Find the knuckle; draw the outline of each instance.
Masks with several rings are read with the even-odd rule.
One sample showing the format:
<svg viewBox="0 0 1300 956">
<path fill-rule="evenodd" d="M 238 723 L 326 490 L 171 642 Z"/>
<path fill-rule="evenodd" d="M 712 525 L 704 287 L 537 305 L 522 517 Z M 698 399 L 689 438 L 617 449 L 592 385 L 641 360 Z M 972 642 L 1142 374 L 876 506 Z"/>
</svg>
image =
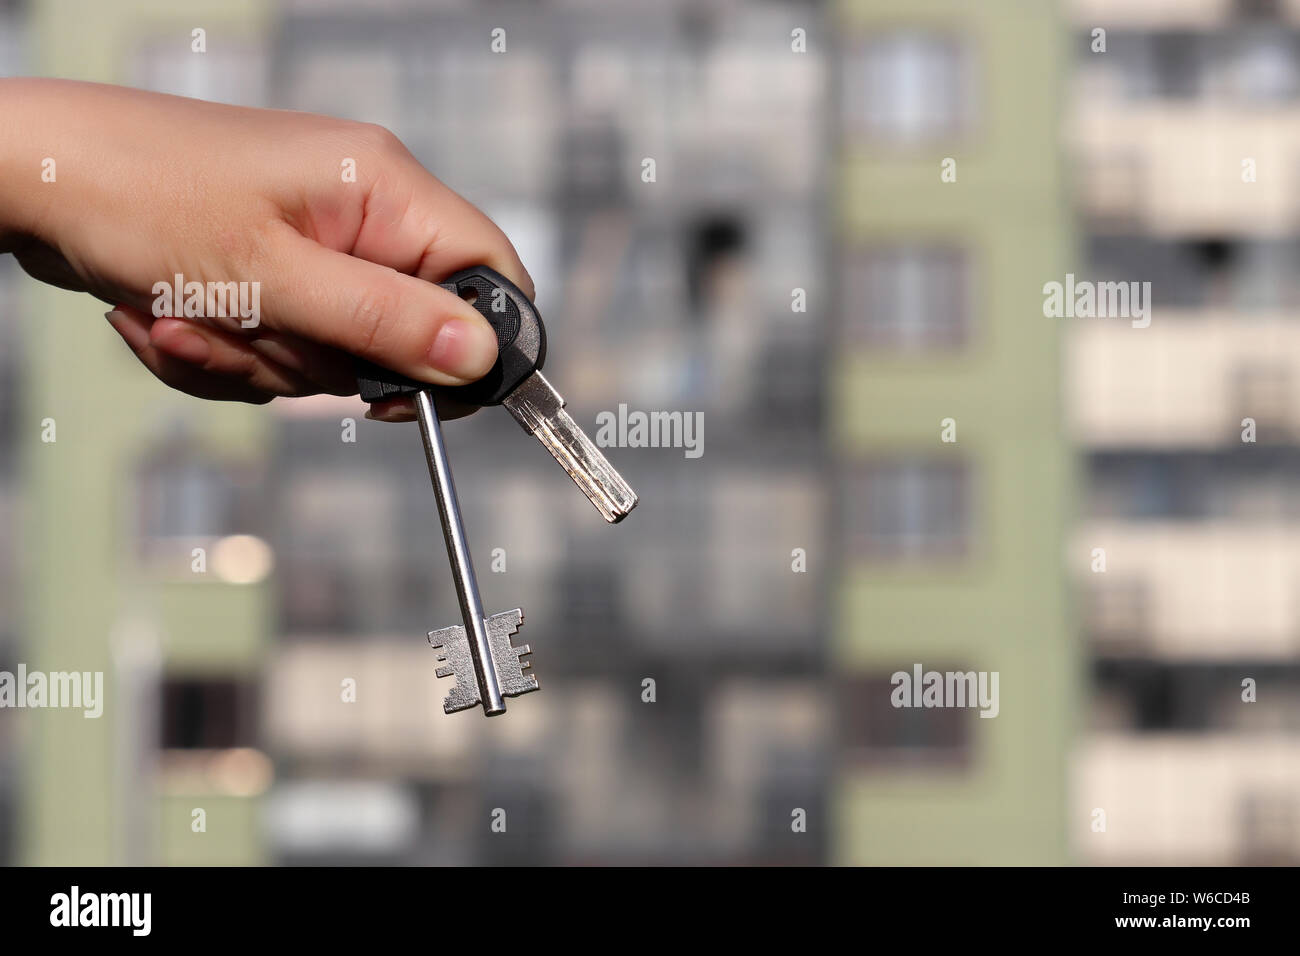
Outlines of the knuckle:
<svg viewBox="0 0 1300 956">
<path fill-rule="evenodd" d="M 361 146 L 371 153 L 384 157 L 400 155 L 405 152 L 405 147 L 399 137 L 386 127 L 376 123 L 360 123 L 353 129 L 353 134 Z"/>
<path fill-rule="evenodd" d="M 349 329 L 344 337 L 343 348 L 365 356 L 383 345 L 386 333 L 397 310 L 398 297 L 392 290 L 378 285 L 371 285 L 361 291 L 353 301 L 348 315 Z"/>
</svg>

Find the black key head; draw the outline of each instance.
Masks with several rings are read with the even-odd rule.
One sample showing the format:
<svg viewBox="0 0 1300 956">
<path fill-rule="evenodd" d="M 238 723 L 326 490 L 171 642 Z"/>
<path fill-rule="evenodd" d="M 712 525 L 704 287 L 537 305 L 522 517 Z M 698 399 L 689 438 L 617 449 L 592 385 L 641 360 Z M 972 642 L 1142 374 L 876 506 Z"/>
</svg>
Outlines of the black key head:
<svg viewBox="0 0 1300 956">
<path fill-rule="evenodd" d="M 520 289 L 499 273 L 485 266 L 475 266 L 456 273 L 438 285 L 470 301 L 497 333 L 499 351 L 497 361 L 484 377 L 467 385 L 454 387 L 434 386 L 418 382 L 364 360 L 355 360 L 361 400 L 371 403 L 413 394 L 421 389 L 432 388 L 439 394 L 465 404 L 482 406 L 499 405 L 525 379 L 543 365 L 546 352 L 546 334 L 540 314 Z"/>
</svg>

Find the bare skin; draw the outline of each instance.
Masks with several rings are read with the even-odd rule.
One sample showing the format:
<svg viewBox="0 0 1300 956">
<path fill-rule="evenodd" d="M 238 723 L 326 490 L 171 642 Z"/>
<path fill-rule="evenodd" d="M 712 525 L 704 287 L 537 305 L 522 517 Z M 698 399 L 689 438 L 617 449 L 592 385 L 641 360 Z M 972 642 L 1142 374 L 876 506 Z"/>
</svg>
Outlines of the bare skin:
<svg viewBox="0 0 1300 956">
<path fill-rule="evenodd" d="M 379 127 L 296 112 L 248 109 L 104 85 L 55 80 L 0 78 L 0 114 L 10 135 L 0 142 L 0 252 L 13 252 L 29 275 L 63 288 L 88 292 L 114 307 L 106 317 L 140 361 L 165 384 L 201 398 L 264 403 L 277 396 L 356 393 L 351 356 L 359 356 L 432 385 L 458 385 L 481 377 L 496 360 L 496 336 L 473 307 L 432 283 L 476 263 L 494 267 L 532 297 L 533 284 L 509 240 L 485 215 L 426 171 L 391 133 Z M 178 274 L 188 282 L 260 282 L 260 322 L 250 329 L 234 317 L 155 317 L 153 286 Z M 372 405 L 371 417 L 400 421 L 413 417 L 409 400 Z M 41 179 L 46 157 L 56 160 L 55 182 Z M 346 159 L 355 160 L 355 182 L 343 181 Z"/>
</svg>

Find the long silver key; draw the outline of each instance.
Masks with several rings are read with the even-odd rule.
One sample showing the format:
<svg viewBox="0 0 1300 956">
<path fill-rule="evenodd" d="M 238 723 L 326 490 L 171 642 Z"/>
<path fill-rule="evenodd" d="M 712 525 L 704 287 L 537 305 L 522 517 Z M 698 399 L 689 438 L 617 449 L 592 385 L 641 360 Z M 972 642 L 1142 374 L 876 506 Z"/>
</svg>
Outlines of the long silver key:
<svg viewBox="0 0 1300 956">
<path fill-rule="evenodd" d="M 515 285 L 495 271 L 480 265 L 458 273 L 439 285 L 473 303 L 497 332 L 499 351 L 497 362 L 483 379 L 465 386 L 437 389 L 438 395 L 469 405 L 504 405 L 523 428 L 541 442 L 609 523 L 618 523 L 637 505 L 637 495 L 564 408 L 565 401 L 540 372 L 546 353 L 546 332 L 538 310 Z M 361 396 L 367 403 L 414 395 L 427 386 L 368 363 L 357 363 Z"/>
<path fill-rule="evenodd" d="M 415 394 L 416 410 L 464 625 L 429 633 L 429 639 L 445 665 L 436 669 L 437 677 L 455 676 L 456 683 L 444 701 L 444 712 L 449 714 L 481 703 L 487 716 L 505 713 L 505 696 L 517 696 L 539 688 L 535 677 L 521 673 L 529 665 L 519 659 L 530 652 L 528 645 L 512 648 L 509 638 L 523 622 L 522 610 L 516 609 L 486 621 L 448 457 L 432 394 L 426 389 Z"/>
<path fill-rule="evenodd" d="M 472 303 L 492 326 L 498 337 L 498 361 L 483 379 L 462 387 L 435 389 L 367 362 L 356 363 L 361 399 L 371 403 L 411 396 L 414 400 L 464 624 L 429 632 L 430 643 L 438 653 L 437 677 L 455 676 L 455 685 L 444 701 L 444 712 L 451 713 L 481 704 L 488 716 L 505 712 L 504 698 L 539 689 L 525 656 L 531 653 L 529 645 L 512 646 L 510 638 L 523 623 L 520 609 L 485 618 L 433 395 L 470 405 L 504 405 L 527 432 L 536 437 L 608 521 L 617 524 L 638 504 L 636 494 L 564 409 L 565 401 L 540 372 L 546 353 L 546 332 L 537 309 L 517 287 L 491 269 L 479 265 L 453 275 L 440 286 Z"/>
</svg>

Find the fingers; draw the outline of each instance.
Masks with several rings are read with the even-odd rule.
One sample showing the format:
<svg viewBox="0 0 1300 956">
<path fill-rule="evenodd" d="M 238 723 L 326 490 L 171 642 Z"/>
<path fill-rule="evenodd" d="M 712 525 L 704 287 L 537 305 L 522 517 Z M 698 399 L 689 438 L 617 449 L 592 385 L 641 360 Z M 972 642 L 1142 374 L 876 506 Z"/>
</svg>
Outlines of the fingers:
<svg viewBox="0 0 1300 956">
<path fill-rule="evenodd" d="M 132 310 L 119 309 L 108 312 L 106 318 L 141 362 L 163 383 L 173 388 L 204 399 L 264 404 L 275 398 L 274 394 L 261 390 L 238 378 L 201 369 L 185 361 L 162 352 L 151 341 L 152 318 Z"/>
<path fill-rule="evenodd" d="M 340 395 L 352 395 L 358 390 L 351 358 L 340 352 L 264 329 L 253 336 L 228 333 L 194 321 L 171 318 L 155 318 L 130 306 L 118 305 L 115 310 L 133 317 L 150 331 L 150 343 L 163 353 L 211 372 L 245 378 L 253 384 L 286 395 L 305 395 L 323 391 Z"/>
<path fill-rule="evenodd" d="M 478 311 L 452 293 L 415 276 L 322 246 L 285 224 L 272 242 L 265 274 L 275 277 L 262 285 L 263 322 L 282 332 L 356 355 L 417 380 L 438 385 L 458 385 L 478 379 L 490 369 L 497 357 L 497 336 Z"/>
<path fill-rule="evenodd" d="M 364 417 L 375 421 L 397 423 L 415 421 L 416 415 L 413 399 L 408 398 L 395 398 L 371 403 Z"/>
<path fill-rule="evenodd" d="M 317 390 L 337 395 L 354 395 L 358 389 L 354 364 L 350 355 L 297 338 L 266 331 L 247 342 L 251 348 L 270 361 L 299 374 L 319 387 Z"/>
<path fill-rule="evenodd" d="M 316 346 L 267 333 L 256 339 L 245 338 L 181 319 L 153 317 L 131 307 L 119 305 L 106 317 L 141 360 L 165 381 L 193 394 L 199 394 L 192 385 L 200 385 L 205 394 L 214 391 L 229 393 L 228 382 L 216 387 L 221 378 L 242 383 L 230 393 L 241 397 L 251 392 L 266 393 L 261 402 L 277 396 L 301 396 L 326 390 L 349 395 L 356 391 L 349 358 Z M 176 380 L 186 375 L 194 381 L 178 386 Z"/>
<path fill-rule="evenodd" d="M 376 421 L 397 423 L 414 421 L 417 417 L 413 398 L 402 397 L 371 403 L 365 417 Z M 478 410 L 479 406 L 470 405 L 446 398 L 441 395 L 435 395 L 435 406 L 439 419 L 445 421 L 465 417 Z"/>
<path fill-rule="evenodd" d="M 158 318 L 129 306 L 118 305 L 105 316 L 137 357 L 165 384 L 202 398 L 264 403 L 277 396 L 299 396 L 322 391 L 318 381 L 306 377 L 335 378 L 334 394 L 354 394 L 357 390 L 350 356 L 263 330 L 258 338 L 248 339 L 182 319 Z M 384 422 L 407 422 L 415 420 L 414 402 L 408 397 L 373 404 L 365 417 Z M 435 400 L 440 420 L 450 420 L 471 414 L 477 407 L 439 396 Z"/>
<path fill-rule="evenodd" d="M 241 379 L 258 390 L 284 396 L 313 394 L 319 390 L 302 375 L 270 359 L 254 349 L 253 342 L 239 339 L 232 335 L 180 319 L 162 318 L 154 321 L 150 333 L 150 344 L 161 353 L 204 371 Z"/>
</svg>

